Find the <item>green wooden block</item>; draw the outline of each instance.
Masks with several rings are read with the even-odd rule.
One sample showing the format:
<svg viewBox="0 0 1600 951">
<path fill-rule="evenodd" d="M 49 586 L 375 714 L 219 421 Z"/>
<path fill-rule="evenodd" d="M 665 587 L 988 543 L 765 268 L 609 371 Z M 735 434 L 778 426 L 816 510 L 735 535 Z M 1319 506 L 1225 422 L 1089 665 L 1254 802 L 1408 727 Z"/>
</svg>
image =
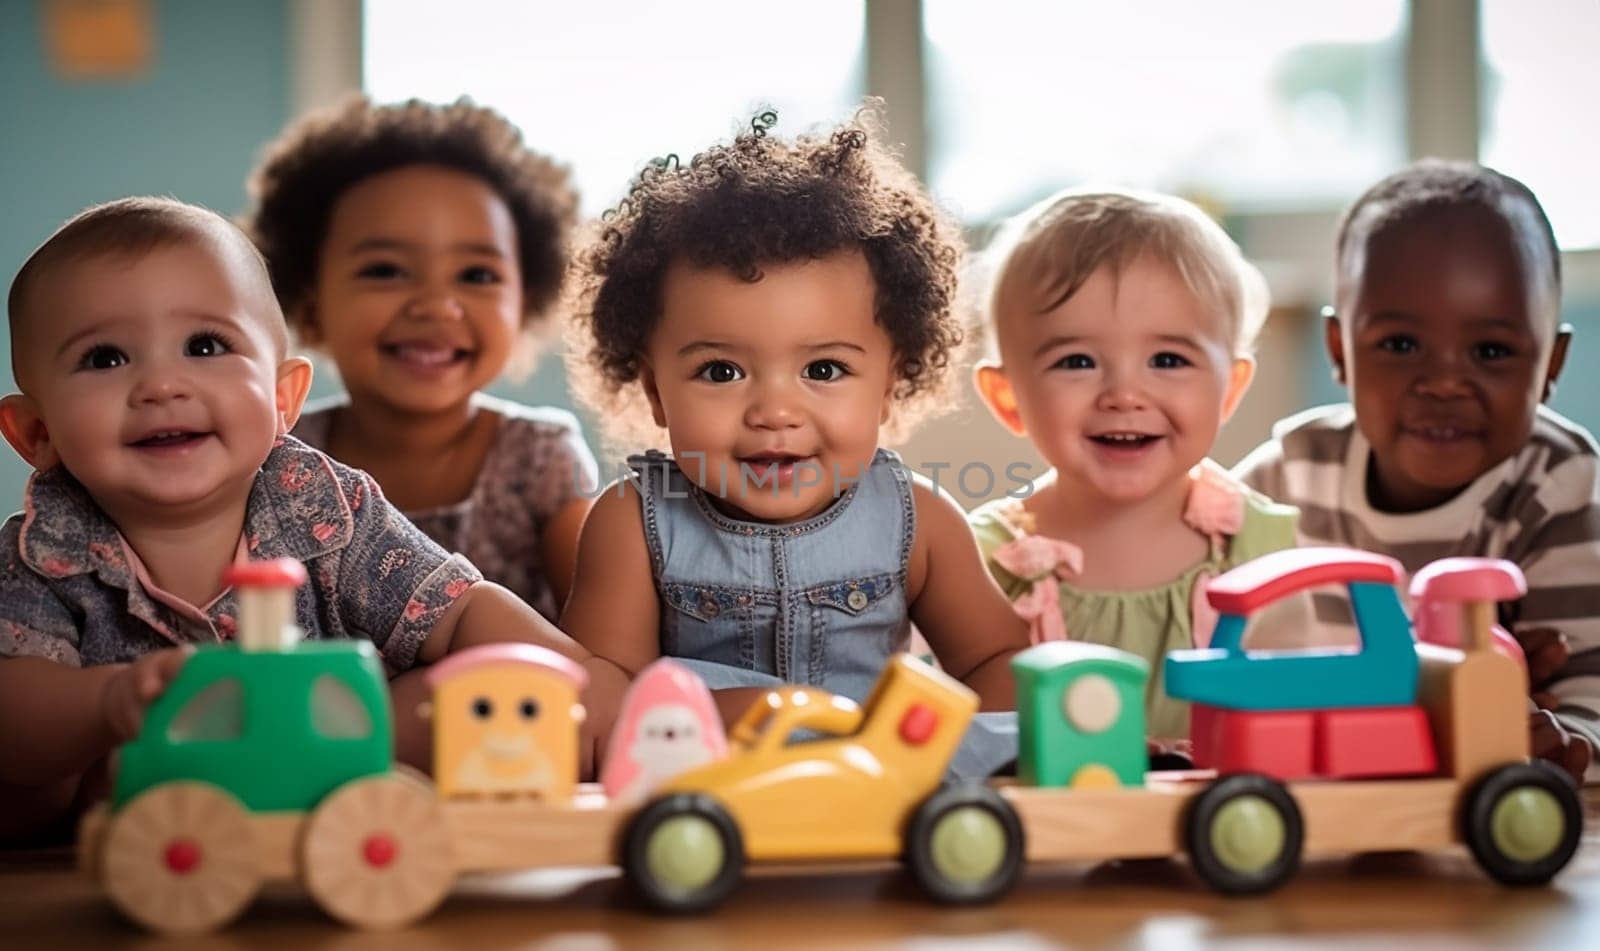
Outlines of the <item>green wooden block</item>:
<svg viewBox="0 0 1600 951">
<path fill-rule="evenodd" d="M 1147 768 L 1144 698 L 1150 665 L 1142 658 L 1116 648 L 1070 641 L 1039 644 L 1017 655 L 1011 663 L 1016 682 L 1019 731 L 1018 777 L 1025 786 L 1058 786 L 1109 781 L 1112 776 L 1122 785 L 1142 785 Z"/>
</svg>

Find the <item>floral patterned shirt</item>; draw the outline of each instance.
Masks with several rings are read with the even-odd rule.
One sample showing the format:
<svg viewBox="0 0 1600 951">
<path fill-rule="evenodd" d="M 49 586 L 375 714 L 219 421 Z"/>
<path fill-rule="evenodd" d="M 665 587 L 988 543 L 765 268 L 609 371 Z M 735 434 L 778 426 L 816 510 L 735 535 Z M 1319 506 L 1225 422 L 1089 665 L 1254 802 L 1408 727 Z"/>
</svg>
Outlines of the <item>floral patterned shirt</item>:
<svg viewBox="0 0 1600 951">
<path fill-rule="evenodd" d="M 305 564 L 309 580 L 296 594 L 296 620 L 310 638 L 363 638 L 374 642 L 391 672 L 412 668 L 421 645 L 448 607 L 482 576 L 464 557 L 443 552 L 384 499 L 376 483 L 364 473 L 345 466 L 291 437 L 283 437 L 272 449 L 254 482 L 247 503 L 242 544 L 251 559 L 294 557 Z M 76 667 L 125 662 L 166 646 L 228 640 L 236 631 L 239 607 L 231 589 L 190 615 L 155 597 L 140 582 L 119 529 L 72 476 L 58 466 L 30 477 L 23 510 L 0 525 L 0 656 L 37 655 Z"/>
<path fill-rule="evenodd" d="M 452 505 L 404 512 L 426 535 L 448 551 L 463 553 L 489 580 L 505 586 L 550 620 L 555 621 L 560 611 L 547 576 L 542 545 L 547 521 L 574 499 L 599 493 L 597 464 L 583 438 L 579 422 L 571 413 L 552 407 L 530 407 L 478 393 L 473 400 L 478 409 L 498 414 L 496 435 L 468 497 Z M 326 452 L 334 414 L 348 402 L 343 396 L 305 411 L 292 433 L 310 445 Z"/>
</svg>

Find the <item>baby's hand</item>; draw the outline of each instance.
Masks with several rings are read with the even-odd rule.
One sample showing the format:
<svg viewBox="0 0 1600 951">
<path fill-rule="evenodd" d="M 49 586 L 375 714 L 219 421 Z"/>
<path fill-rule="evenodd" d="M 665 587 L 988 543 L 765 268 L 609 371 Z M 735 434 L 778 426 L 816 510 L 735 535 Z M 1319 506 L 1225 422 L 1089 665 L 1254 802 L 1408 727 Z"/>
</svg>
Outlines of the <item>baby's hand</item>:
<svg viewBox="0 0 1600 951">
<path fill-rule="evenodd" d="M 630 682 L 628 675 L 618 666 L 598 656 L 592 656 L 582 663 L 590 678 L 583 695 L 586 716 L 579 735 L 580 763 L 580 778 L 590 780 L 596 777 L 614 724 Z"/>
<path fill-rule="evenodd" d="M 1544 627 L 1517 631 L 1514 635 L 1522 648 L 1526 659 L 1530 691 L 1536 703 L 1542 708 L 1551 709 L 1555 706 L 1554 699 L 1540 690 L 1569 659 L 1570 649 L 1565 635 L 1556 629 Z"/>
<path fill-rule="evenodd" d="M 1571 775 L 1581 785 L 1593 755 L 1589 742 L 1584 737 L 1566 729 L 1554 715 L 1546 710 L 1539 710 L 1530 714 L 1530 743 L 1532 755 L 1552 762 Z"/>
<path fill-rule="evenodd" d="M 180 647 L 162 650 L 146 655 L 127 665 L 105 683 L 101 693 L 101 711 L 103 719 L 119 744 L 138 735 L 147 708 L 171 683 L 193 650 Z"/>
</svg>

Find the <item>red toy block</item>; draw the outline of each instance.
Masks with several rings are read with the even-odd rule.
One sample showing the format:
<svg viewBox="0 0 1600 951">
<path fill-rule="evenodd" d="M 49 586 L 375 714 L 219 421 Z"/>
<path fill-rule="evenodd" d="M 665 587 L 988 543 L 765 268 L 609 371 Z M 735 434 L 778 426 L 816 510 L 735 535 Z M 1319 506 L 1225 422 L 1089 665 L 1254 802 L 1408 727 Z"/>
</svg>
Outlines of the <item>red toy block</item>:
<svg viewBox="0 0 1600 951">
<path fill-rule="evenodd" d="M 1425 775 L 1437 772 L 1436 750 L 1426 712 L 1419 706 L 1328 710 L 1316 713 L 1315 748 L 1315 769 L 1317 774 L 1331 778 Z"/>
<path fill-rule="evenodd" d="M 1392 585 L 1400 583 L 1406 574 L 1400 562 L 1387 556 L 1351 549 L 1328 547 L 1306 547 L 1275 552 L 1234 569 L 1207 584 L 1206 595 L 1209 602 L 1219 613 L 1246 615 L 1298 591 L 1327 584 L 1361 582 Z"/>
<path fill-rule="evenodd" d="M 1191 709 L 1191 733 L 1195 766 L 1216 769 L 1219 773 L 1256 772 L 1281 780 L 1304 778 L 1314 774 L 1315 714 L 1309 711 L 1247 711 L 1227 710 L 1196 704 Z"/>
<path fill-rule="evenodd" d="M 1215 732 L 1215 720 L 1221 711 L 1209 705 L 1200 703 L 1191 703 L 1190 722 L 1191 760 L 1197 769 L 1213 769 L 1213 751 L 1216 745 Z"/>
</svg>

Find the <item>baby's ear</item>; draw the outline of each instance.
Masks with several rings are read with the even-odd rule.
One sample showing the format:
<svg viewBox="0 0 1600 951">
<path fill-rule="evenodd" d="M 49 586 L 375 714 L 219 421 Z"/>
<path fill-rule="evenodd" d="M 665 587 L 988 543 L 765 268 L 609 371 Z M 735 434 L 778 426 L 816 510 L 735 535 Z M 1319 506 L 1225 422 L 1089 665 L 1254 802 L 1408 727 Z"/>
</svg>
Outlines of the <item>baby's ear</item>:
<svg viewBox="0 0 1600 951">
<path fill-rule="evenodd" d="M 1341 385 L 1346 385 L 1347 377 L 1341 322 L 1336 311 L 1332 306 L 1326 306 L 1321 309 L 1320 314 L 1324 320 L 1325 345 L 1333 370 L 1334 380 Z"/>
<path fill-rule="evenodd" d="M 1249 387 L 1255 373 L 1256 363 L 1252 356 L 1242 356 L 1234 359 L 1231 363 L 1227 385 L 1223 401 L 1221 418 L 1224 423 L 1232 416 Z"/>
<path fill-rule="evenodd" d="M 1008 431 L 1017 436 L 1027 436 L 1026 429 L 1019 412 L 1014 391 L 1001 366 L 989 360 L 983 360 L 976 366 L 974 373 L 974 381 L 981 398 L 992 414 Z"/>
<path fill-rule="evenodd" d="M 279 435 L 286 435 L 296 424 L 310 389 L 313 377 L 313 368 L 311 362 L 305 358 L 296 356 L 287 358 L 278 365 L 275 392 L 275 408 L 279 417 Z"/>
<path fill-rule="evenodd" d="M 1573 332 L 1573 327 L 1567 323 L 1563 323 L 1558 326 L 1551 353 L 1546 369 L 1541 401 L 1548 401 L 1554 393 L 1557 380 L 1563 368 Z"/>
<path fill-rule="evenodd" d="M 60 458 L 54 447 L 35 400 L 23 394 L 10 394 L 0 400 L 0 432 L 12 447 L 30 466 L 41 471 L 51 468 L 60 463 Z"/>
<path fill-rule="evenodd" d="M 663 429 L 667 427 L 667 422 L 653 370 L 648 363 L 640 363 L 640 381 L 650 406 L 655 424 Z"/>
</svg>

